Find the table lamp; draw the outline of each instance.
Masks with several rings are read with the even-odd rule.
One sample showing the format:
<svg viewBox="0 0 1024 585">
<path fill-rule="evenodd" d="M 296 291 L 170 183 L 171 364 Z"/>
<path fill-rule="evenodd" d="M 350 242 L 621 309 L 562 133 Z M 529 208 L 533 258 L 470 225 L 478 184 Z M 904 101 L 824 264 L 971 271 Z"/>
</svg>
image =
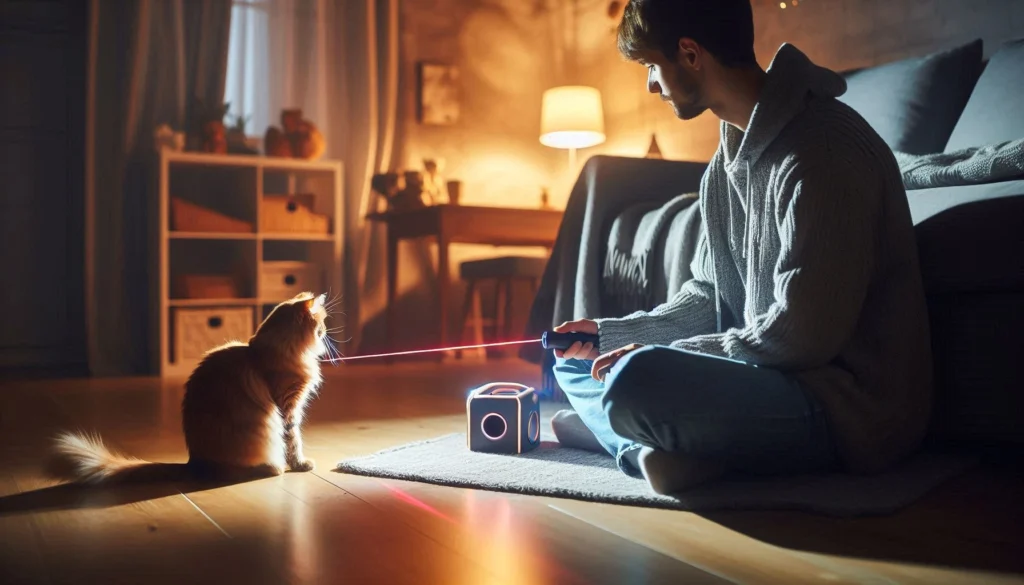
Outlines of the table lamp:
<svg viewBox="0 0 1024 585">
<path fill-rule="evenodd" d="M 605 140 L 603 112 L 600 92 L 595 88 L 575 85 L 551 88 L 544 92 L 542 99 L 541 130 L 540 142 L 546 146 L 569 150 L 570 167 L 575 171 L 576 165 L 576 150 L 602 144 Z"/>
</svg>

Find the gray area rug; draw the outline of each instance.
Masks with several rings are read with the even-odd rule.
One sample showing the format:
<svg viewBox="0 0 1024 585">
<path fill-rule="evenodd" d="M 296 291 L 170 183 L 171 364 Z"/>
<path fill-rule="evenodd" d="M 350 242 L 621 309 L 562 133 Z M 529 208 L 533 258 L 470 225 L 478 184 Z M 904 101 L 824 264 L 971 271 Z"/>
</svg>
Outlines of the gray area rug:
<svg viewBox="0 0 1024 585">
<path fill-rule="evenodd" d="M 541 446 L 523 455 L 501 455 L 477 453 L 467 450 L 465 434 L 454 434 L 388 449 L 373 455 L 341 461 L 335 471 L 354 474 L 424 482 L 442 485 L 628 505 L 698 511 L 730 509 L 797 510 L 842 517 L 889 514 L 907 506 L 943 482 L 967 470 L 973 463 L 970 459 L 953 455 L 921 454 L 890 473 L 868 477 L 839 474 L 780 478 L 724 479 L 694 489 L 677 497 L 662 496 L 651 491 L 645 481 L 627 476 L 617 469 L 611 457 L 580 450 L 560 447 L 547 428 Z"/>
</svg>

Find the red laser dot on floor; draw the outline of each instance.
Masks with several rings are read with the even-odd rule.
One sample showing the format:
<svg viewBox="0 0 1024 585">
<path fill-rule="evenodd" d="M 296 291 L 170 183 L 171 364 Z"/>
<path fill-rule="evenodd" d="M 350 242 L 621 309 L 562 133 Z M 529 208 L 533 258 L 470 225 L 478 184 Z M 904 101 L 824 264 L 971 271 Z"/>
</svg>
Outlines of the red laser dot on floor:
<svg viewBox="0 0 1024 585">
<path fill-rule="evenodd" d="M 456 523 L 453 519 L 431 506 L 400 489 L 385 482 L 377 482 L 390 491 L 398 499 L 411 505 L 427 512 L 435 516 L 451 523 Z"/>
</svg>

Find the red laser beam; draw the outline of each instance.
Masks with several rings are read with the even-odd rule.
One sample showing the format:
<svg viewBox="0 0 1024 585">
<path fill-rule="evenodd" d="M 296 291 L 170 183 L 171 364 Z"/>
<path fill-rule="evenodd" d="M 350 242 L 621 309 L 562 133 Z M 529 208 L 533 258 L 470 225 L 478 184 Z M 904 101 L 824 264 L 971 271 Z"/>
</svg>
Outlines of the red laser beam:
<svg viewBox="0 0 1024 585">
<path fill-rule="evenodd" d="M 409 355 L 460 350 L 465 350 L 535 343 L 539 343 L 543 340 L 539 339 L 499 342 L 483 344 L 458 346 L 397 352 L 347 357 L 332 358 L 320 360 L 323 362 L 328 362 L 349 361 L 376 358 L 380 358 Z"/>
</svg>

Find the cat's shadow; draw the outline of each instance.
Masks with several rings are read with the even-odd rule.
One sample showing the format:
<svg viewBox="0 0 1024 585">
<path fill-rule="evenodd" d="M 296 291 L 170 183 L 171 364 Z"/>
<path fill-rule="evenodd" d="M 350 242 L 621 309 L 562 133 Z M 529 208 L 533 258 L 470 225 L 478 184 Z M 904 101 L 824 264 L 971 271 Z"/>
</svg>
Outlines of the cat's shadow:
<svg viewBox="0 0 1024 585">
<path fill-rule="evenodd" d="M 152 500 L 183 494 L 199 492 L 254 481 L 258 478 L 246 479 L 220 480 L 200 480 L 95 486 L 68 483 L 0 497 L 0 517 L 39 512 L 65 510 L 106 508 Z"/>
</svg>

